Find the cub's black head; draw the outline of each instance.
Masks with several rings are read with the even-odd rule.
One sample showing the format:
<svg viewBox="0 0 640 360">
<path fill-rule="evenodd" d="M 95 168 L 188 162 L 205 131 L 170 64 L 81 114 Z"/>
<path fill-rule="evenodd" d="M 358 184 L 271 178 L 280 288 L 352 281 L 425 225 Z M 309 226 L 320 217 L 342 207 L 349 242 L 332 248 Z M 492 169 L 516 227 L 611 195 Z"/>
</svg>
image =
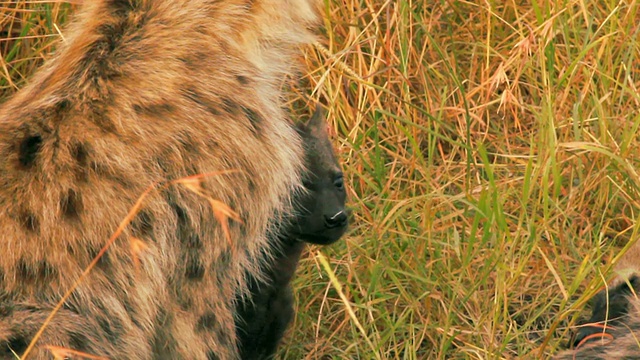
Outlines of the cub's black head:
<svg viewBox="0 0 640 360">
<path fill-rule="evenodd" d="M 297 129 L 304 142 L 306 163 L 307 169 L 302 180 L 307 192 L 297 198 L 296 213 L 291 228 L 294 236 L 303 241 L 321 245 L 331 244 L 339 239 L 346 231 L 348 224 L 348 215 L 345 206 L 346 194 L 342 170 L 338 162 L 328 135 L 323 109 L 319 104 L 314 114 L 308 122 L 299 124 Z"/>
</svg>

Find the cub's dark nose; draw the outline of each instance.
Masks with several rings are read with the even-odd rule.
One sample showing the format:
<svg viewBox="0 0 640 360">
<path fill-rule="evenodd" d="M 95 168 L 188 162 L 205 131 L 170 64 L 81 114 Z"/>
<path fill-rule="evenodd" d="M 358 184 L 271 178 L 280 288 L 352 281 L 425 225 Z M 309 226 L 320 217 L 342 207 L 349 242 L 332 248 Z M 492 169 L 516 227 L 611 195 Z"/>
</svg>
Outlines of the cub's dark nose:
<svg viewBox="0 0 640 360">
<path fill-rule="evenodd" d="M 347 213 L 343 210 L 342 210 L 337 213 L 331 216 L 329 216 L 325 215 L 325 224 L 327 228 L 334 228 L 346 226 L 348 219 Z"/>
</svg>

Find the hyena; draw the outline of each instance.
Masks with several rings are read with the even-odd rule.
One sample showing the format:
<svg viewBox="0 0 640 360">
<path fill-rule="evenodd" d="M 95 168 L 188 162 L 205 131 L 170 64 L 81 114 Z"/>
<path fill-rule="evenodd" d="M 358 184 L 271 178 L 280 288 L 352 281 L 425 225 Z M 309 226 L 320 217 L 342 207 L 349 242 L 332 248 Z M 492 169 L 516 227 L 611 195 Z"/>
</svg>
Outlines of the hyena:
<svg viewBox="0 0 640 360">
<path fill-rule="evenodd" d="M 291 195 L 302 189 L 301 175 L 304 152 L 300 137 L 282 110 L 282 84 L 303 44 L 311 42 L 321 6 L 314 0 L 86 0 L 52 60 L 43 66 L 27 86 L 0 107 L 0 358 L 12 358 L 22 353 L 59 300 L 91 262 L 148 186 L 197 174 L 210 174 L 198 184 L 166 186 L 150 194 L 133 220 L 52 319 L 29 356 L 33 359 L 49 359 L 48 345 L 114 359 L 237 359 L 234 313 L 235 296 L 244 290 L 246 273 L 259 278 L 260 262 L 269 248 L 270 219 L 284 217 L 291 208 Z M 192 190 L 196 187 L 215 204 L 225 204 L 236 213 L 239 221 L 217 222 L 209 201 Z M 130 250 L 133 238 L 144 243 L 135 254 Z"/>
<path fill-rule="evenodd" d="M 270 238 L 272 246 L 276 251 L 271 262 L 263 265 L 263 273 L 266 278 L 266 284 L 255 279 L 249 279 L 250 295 L 239 303 L 236 322 L 241 358 L 247 360 L 272 358 L 283 335 L 294 314 L 293 307 L 293 296 L 290 284 L 306 242 L 323 245 L 334 243 L 345 233 L 348 225 L 348 218 L 345 206 L 346 195 L 341 167 L 337 159 L 328 135 L 322 109 L 319 105 L 309 122 L 298 124 L 298 130 L 304 142 L 306 170 L 303 175 L 303 181 L 306 191 L 295 198 L 295 216 L 284 221 L 284 230 L 278 235 Z"/>
<path fill-rule="evenodd" d="M 592 300 L 592 316 L 585 324 L 581 325 L 572 340 L 572 345 L 577 349 L 566 351 L 557 355 L 555 359 L 568 359 L 572 358 L 589 359 L 640 358 L 640 300 L 637 296 L 640 292 L 640 243 L 637 243 L 627 251 L 616 266 L 615 271 L 618 275 L 608 287 L 597 294 Z"/>
</svg>

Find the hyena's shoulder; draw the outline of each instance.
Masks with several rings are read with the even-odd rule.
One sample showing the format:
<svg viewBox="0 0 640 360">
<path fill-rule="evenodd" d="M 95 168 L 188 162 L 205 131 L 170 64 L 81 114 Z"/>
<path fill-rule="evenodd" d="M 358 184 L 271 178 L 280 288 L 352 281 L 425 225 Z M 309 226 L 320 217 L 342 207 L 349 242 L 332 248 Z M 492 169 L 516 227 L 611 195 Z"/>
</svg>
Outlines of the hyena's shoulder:
<svg viewBox="0 0 640 360">
<path fill-rule="evenodd" d="M 66 42 L 25 88 L 0 108 L 0 227 L 3 231 L 0 252 L 0 345 L 21 352 L 65 291 L 73 285 L 148 186 L 191 175 L 234 171 L 207 177 L 198 187 L 201 193 L 234 209 L 240 221 L 229 220 L 227 237 L 206 199 L 183 187 L 171 186 L 150 194 L 132 222 L 69 299 L 44 334 L 33 358 L 48 358 L 43 345 L 61 346 L 113 358 L 145 359 L 160 355 L 176 358 L 232 358 L 236 356 L 231 300 L 243 287 L 245 274 L 257 271 L 254 260 L 265 250 L 268 220 L 287 211 L 288 196 L 299 186 L 302 150 L 298 136 L 281 111 L 281 79 L 291 71 L 291 59 L 300 45 L 313 39 L 306 29 L 317 22 L 317 3 L 311 0 L 216 1 L 132 0 L 89 1 L 65 34 Z M 130 238 L 142 239 L 145 245 L 139 259 L 131 254 Z"/>
</svg>

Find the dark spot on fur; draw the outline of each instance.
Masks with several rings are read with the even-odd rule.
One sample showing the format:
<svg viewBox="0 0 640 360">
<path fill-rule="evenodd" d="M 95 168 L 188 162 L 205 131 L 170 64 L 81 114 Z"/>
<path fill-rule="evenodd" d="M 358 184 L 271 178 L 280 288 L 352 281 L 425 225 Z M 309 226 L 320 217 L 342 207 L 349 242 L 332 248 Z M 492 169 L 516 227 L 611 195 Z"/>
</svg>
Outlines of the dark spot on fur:
<svg viewBox="0 0 640 360">
<path fill-rule="evenodd" d="M 233 114 L 237 113 L 240 106 L 238 103 L 226 97 L 222 97 L 222 102 L 223 110 L 228 113 Z"/>
<path fill-rule="evenodd" d="M 18 337 L 13 337 L 9 339 L 6 343 L 2 345 L 2 350 L 3 350 L 0 354 L 4 353 L 8 355 L 14 353 L 21 355 L 26 349 L 28 345 L 28 341 L 22 336 L 16 336 Z"/>
<path fill-rule="evenodd" d="M 186 311 L 190 311 L 193 305 L 191 297 L 181 296 L 178 300 L 179 305 L 181 310 Z"/>
<path fill-rule="evenodd" d="M 112 316 L 104 304 L 100 301 L 95 301 L 94 304 L 97 309 L 101 312 L 103 316 L 96 316 L 96 320 L 98 321 L 98 324 L 109 341 L 113 344 L 117 344 L 118 340 L 123 334 L 123 328 L 122 324 L 116 317 Z"/>
<path fill-rule="evenodd" d="M 99 259 L 96 265 L 100 268 L 103 269 L 107 269 L 112 265 L 111 262 L 110 256 L 108 252 L 105 252 Z M 101 249 L 97 247 L 90 247 L 89 253 L 89 257 L 91 261 L 92 260 L 95 259 L 98 255 Z"/>
<path fill-rule="evenodd" d="M 244 76 L 241 75 L 237 75 L 236 78 L 238 82 L 242 85 L 246 85 L 250 82 L 248 78 Z"/>
<path fill-rule="evenodd" d="M 107 81 L 123 76 L 121 62 L 123 58 L 130 59 L 135 56 L 124 44 L 138 41 L 144 37 L 143 28 L 148 19 L 144 11 L 138 11 L 144 2 L 139 0 L 110 0 L 107 9 L 115 19 L 105 22 L 97 27 L 96 31 L 99 36 L 86 48 L 85 55 L 77 68 L 88 73 L 87 78 L 97 78 Z M 108 83 L 93 82 L 94 88 L 103 96 L 110 92 Z"/>
<path fill-rule="evenodd" d="M 210 360 L 220 360 L 220 359 L 213 351 L 209 351 L 207 354 L 207 359 Z"/>
<path fill-rule="evenodd" d="M 88 149 L 85 145 L 80 143 L 76 143 L 75 145 L 74 143 L 72 150 L 72 154 L 78 165 L 83 168 L 87 166 L 88 153 Z"/>
<path fill-rule="evenodd" d="M 204 276 L 205 270 L 200 261 L 200 257 L 198 253 L 191 250 L 187 256 L 185 275 L 189 280 L 201 280 Z"/>
<path fill-rule="evenodd" d="M 87 104 L 89 108 L 89 111 L 86 119 L 96 125 L 104 134 L 118 134 L 118 130 L 114 122 L 109 115 L 110 111 L 106 104 L 111 104 L 113 101 L 113 95 L 108 88 L 101 91 L 102 102 L 91 103 Z"/>
<path fill-rule="evenodd" d="M 251 129 L 254 135 L 259 135 L 263 132 L 262 127 L 264 120 L 261 115 L 256 112 L 250 108 L 242 107 L 242 109 L 249 122 L 251 126 Z"/>
<path fill-rule="evenodd" d="M 38 232 L 39 228 L 39 221 L 34 214 L 28 211 L 24 211 L 19 217 L 19 221 L 22 227 L 26 229 L 31 232 Z"/>
<path fill-rule="evenodd" d="M 201 241 L 199 236 L 196 234 L 192 233 L 186 236 L 185 236 L 180 239 L 183 244 L 184 244 L 186 248 L 195 250 L 197 249 L 201 249 L 203 245 Z"/>
<path fill-rule="evenodd" d="M 106 317 L 98 316 L 97 319 L 99 325 L 108 341 L 112 344 L 117 344 L 119 339 L 123 333 L 123 329 L 122 325 L 116 318 L 112 317 Z M 104 315 L 107 316 L 107 314 Z"/>
<path fill-rule="evenodd" d="M 132 223 L 132 227 L 136 236 L 143 237 L 147 239 L 154 239 L 153 232 L 153 226 L 154 218 L 152 214 L 145 210 L 143 210 L 138 213 L 136 217 Z"/>
<path fill-rule="evenodd" d="M 189 88 L 181 91 L 184 97 L 189 101 L 193 102 L 202 107 L 211 114 L 215 116 L 220 115 L 220 111 L 215 103 L 210 99 L 206 98 L 195 89 L 193 88 Z"/>
<path fill-rule="evenodd" d="M 256 190 L 256 186 L 254 180 L 250 178 L 247 180 L 247 184 L 249 192 L 253 194 Z"/>
<path fill-rule="evenodd" d="M 83 210 L 83 204 L 81 196 L 72 189 L 69 189 L 67 193 L 61 200 L 60 204 L 63 216 L 66 220 L 79 221 L 80 219 L 80 215 Z"/>
<path fill-rule="evenodd" d="M 63 305 L 63 309 L 72 313 L 76 314 L 80 314 L 80 312 L 76 304 L 75 304 L 69 300 L 67 300 Z"/>
<path fill-rule="evenodd" d="M 89 346 L 89 340 L 84 334 L 76 332 L 70 332 L 69 335 L 69 343 L 71 347 L 71 349 L 80 351 L 84 351 L 88 350 Z"/>
<path fill-rule="evenodd" d="M 0 317 L 5 318 L 11 316 L 14 312 L 15 309 L 13 305 L 9 304 L 4 304 L 0 306 Z"/>
<path fill-rule="evenodd" d="M 24 261 L 25 260 L 20 260 L 16 269 L 18 274 L 18 277 L 20 277 L 20 280 L 25 281 L 23 282 L 29 281 L 29 282 L 33 281 L 33 280 L 35 276 L 32 270 Z"/>
<path fill-rule="evenodd" d="M 146 115 L 162 119 L 172 114 L 175 110 L 175 106 L 168 102 L 161 102 L 163 103 L 143 104 L 137 104 L 133 105 L 133 110 L 139 115 Z"/>
<path fill-rule="evenodd" d="M 186 57 L 182 57 L 178 59 L 184 64 L 186 69 L 193 71 L 200 71 L 202 64 L 208 62 L 212 56 L 208 53 L 203 51 L 195 51 L 191 53 Z M 196 28 L 202 28 L 200 29 L 206 33 L 207 29 L 198 25 Z M 195 28 L 191 31 L 198 32 Z"/>
<path fill-rule="evenodd" d="M 19 153 L 18 157 L 21 165 L 26 168 L 30 168 L 32 166 L 36 159 L 37 154 L 40 149 L 42 144 L 42 140 L 41 136 L 37 135 L 28 137 L 21 142 L 19 146 Z"/>
<path fill-rule="evenodd" d="M 202 248 L 202 243 L 199 236 L 194 231 L 190 223 L 187 215 L 183 208 L 174 204 L 173 207 L 177 220 L 177 237 L 182 244 L 184 244 L 187 249 L 192 249 L 194 250 Z"/>
<path fill-rule="evenodd" d="M 25 283 L 46 282 L 53 276 L 58 274 L 56 269 L 49 265 L 49 263 L 43 260 L 38 261 L 36 264 L 30 264 L 23 259 L 18 262 L 17 269 L 17 274 L 21 281 Z"/>
<path fill-rule="evenodd" d="M 119 67 L 115 66 L 114 50 L 120 47 L 125 30 L 123 21 L 118 22 L 113 22 L 105 23 L 97 27 L 96 32 L 101 36 L 86 50 L 83 63 L 84 68 L 88 69 L 92 77 L 96 77 L 108 81 L 113 80 L 121 75 Z M 105 86 L 96 84 L 96 88 Z M 105 91 L 104 89 L 99 88 L 99 90 Z"/>
<path fill-rule="evenodd" d="M 231 252 L 229 251 L 222 251 L 219 261 L 225 266 L 229 265 L 231 260 Z M 218 266 L 220 265 L 215 265 Z"/>
<path fill-rule="evenodd" d="M 216 317 L 214 313 L 209 312 L 200 317 L 197 322 L 196 329 L 198 331 L 213 330 L 216 324 Z"/>
<path fill-rule="evenodd" d="M 198 144 L 194 141 L 194 137 L 189 135 L 190 134 L 185 134 L 179 138 L 179 142 L 184 150 L 184 154 L 188 154 L 188 156 L 192 158 L 197 155 L 199 154 L 200 150 Z"/>
<path fill-rule="evenodd" d="M 177 219 L 178 227 L 181 229 L 187 226 L 188 221 L 188 217 L 184 209 L 176 204 L 171 205 L 176 215 Z"/>
<path fill-rule="evenodd" d="M 88 182 L 88 149 L 85 145 L 80 143 L 75 143 L 71 149 L 71 153 L 77 164 L 76 173 L 76 179 L 80 182 Z"/>
<path fill-rule="evenodd" d="M 164 153 L 154 158 L 154 161 L 160 169 L 165 175 L 166 177 L 170 177 L 170 174 L 172 174 L 174 170 L 172 164 L 175 163 L 171 161 L 171 156 L 166 153 Z"/>
<path fill-rule="evenodd" d="M 58 123 L 63 120 L 64 116 L 68 111 L 71 107 L 71 102 L 66 99 L 61 99 L 52 106 L 43 112 L 45 113 L 40 116 L 49 120 L 53 123 Z"/>
<path fill-rule="evenodd" d="M 111 9 L 114 16 L 121 16 L 125 15 L 130 12 L 138 9 L 140 4 L 139 5 L 139 0 L 112 0 L 107 2 L 107 6 Z"/>
<path fill-rule="evenodd" d="M 71 107 L 71 103 L 70 101 L 66 99 L 62 99 L 56 103 L 54 108 L 57 113 L 62 112 L 70 108 Z"/>
<path fill-rule="evenodd" d="M 140 323 L 137 319 L 137 312 L 136 310 L 127 299 L 123 299 L 123 305 L 132 322 L 133 322 L 135 326 L 142 329 L 142 327 Z"/>
</svg>

